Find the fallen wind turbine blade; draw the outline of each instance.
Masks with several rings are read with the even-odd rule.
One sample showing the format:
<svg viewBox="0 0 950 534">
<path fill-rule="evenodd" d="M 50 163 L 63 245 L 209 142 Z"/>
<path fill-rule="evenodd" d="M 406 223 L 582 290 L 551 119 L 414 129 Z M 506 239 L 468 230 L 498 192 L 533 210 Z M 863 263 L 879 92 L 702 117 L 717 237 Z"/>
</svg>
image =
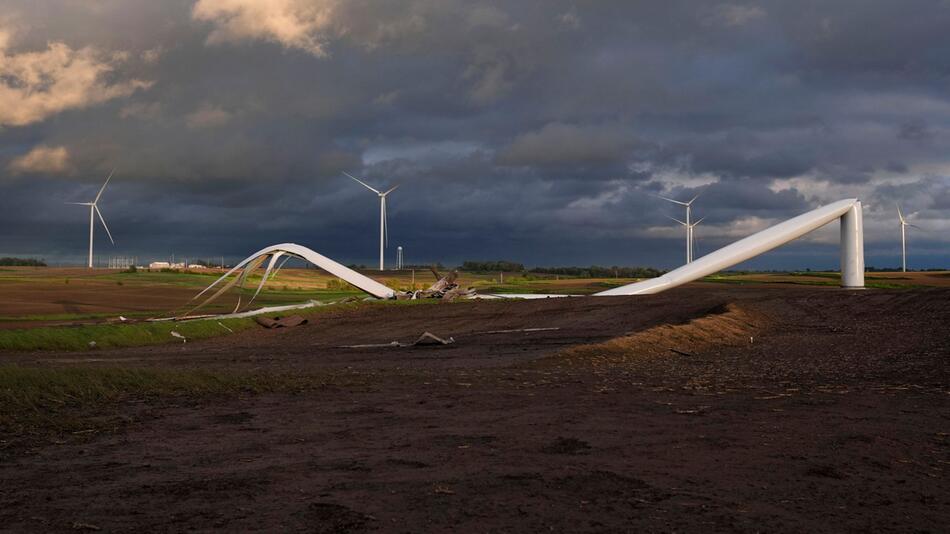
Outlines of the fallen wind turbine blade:
<svg viewBox="0 0 950 534">
<path fill-rule="evenodd" d="M 98 202 L 99 199 L 104 191 L 115 171 L 115 168 L 113 168 L 103 185 L 99 191 L 93 202 L 94 203 Z"/>
<path fill-rule="evenodd" d="M 115 244 L 113 238 L 109 229 L 97 205 L 93 203 L 92 205 L 96 212 L 110 239 L 113 245 Z"/>
<path fill-rule="evenodd" d="M 257 289 L 246 305 L 250 305 L 254 301 L 261 291 L 268 279 L 278 260 L 284 253 L 279 251 L 271 255 L 270 259 Z"/>
<path fill-rule="evenodd" d="M 377 190 L 368 185 L 364 182 L 357 178 L 345 172 L 343 172 L 343 174 L 359 183 L 370 190 L 378 194 L 382 194 Z"/>
</svg>

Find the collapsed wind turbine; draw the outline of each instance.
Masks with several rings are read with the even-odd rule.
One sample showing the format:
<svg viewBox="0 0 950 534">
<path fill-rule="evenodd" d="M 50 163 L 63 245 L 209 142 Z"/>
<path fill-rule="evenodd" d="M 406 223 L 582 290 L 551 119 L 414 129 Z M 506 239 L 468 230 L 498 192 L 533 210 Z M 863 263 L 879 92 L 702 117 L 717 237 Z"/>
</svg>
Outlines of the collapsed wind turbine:
<svg viewBox="0 0 950 534">
<path fill-rule="evenodd" d="M 700 222 L 691 223 L 691 211 L 692 203 L 703 193 L 701 192 L 696 194 L 690 201 L 686 202 L 679 201 L 669 198 L 657 195 L 661 199 L 686 207 L 686 218 L 685 222 L 674 219 L 675 220 L 686 227 L 687 232 L 686 249 L 686 263 L 692 262 L 693 258 L 693 228 Z"/>
<path fill-rule="evenodd" d="M 77 202 L 67 202 L 67 204 L 89 206 L 90 210 L 89 229 L 89 241 L 88 264 L 88 268 L 93 268 L 93 252 L 94 230 L 94 216 L 97 215 L 106 231 L 109 238 L 114 246 L 114 241 L 103 217 L 99 209 L 97 204 L 107 185 L 113 174 L 115 169 L 113 169 L 108 176 L 105 182 L 92 202 L 79 203 Z"/>
<path fill-rule="evenodd" d="M 901 228 L 902 252 L 902 272 L 906 272 L 907 258 L 906 251 L 906 227 L 910 226 L 914 228 L 921 229 L 917 226 L 909 223 L 905 218 L 902 213 L 899 205 L 897 205 L 897 209 Z"/>
<path fill-rule="evenodd" d="M 397 185 L 384 192 L 375 189 L 359 179 L 345 172 L 343 174 L 350 178 L 377 194 L 380 200 L 380 235 L 379 258 L 379 270 L 382 271 L 385 269 L 384 262 L 385 246 L 388 245 L 388 228 L 386 206 L 386 196 L 400 186 Z"/>
</svg>

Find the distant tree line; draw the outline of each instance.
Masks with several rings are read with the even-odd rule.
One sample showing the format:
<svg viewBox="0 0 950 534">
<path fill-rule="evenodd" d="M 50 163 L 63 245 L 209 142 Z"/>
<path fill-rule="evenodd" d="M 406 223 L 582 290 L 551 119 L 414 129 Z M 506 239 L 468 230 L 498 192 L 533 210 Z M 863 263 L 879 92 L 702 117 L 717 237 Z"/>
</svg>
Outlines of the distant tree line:
<svg viewBox="0 0 950 534">
<path fill-rule="evenodd" d="M 478 273 L 497 272 L 524 272 L 525 268 L 523 264 L 509 261 L 464 261 L 460 268 L 461 271 Z"/>
<path fill-rule="evenodd" d="M 3 257 L 4 258 L 0 258 L 0 266 L 16 266 L 39 267 L 46 267 L 47 265 L 44 261 L 32 258 Z"/>
<path fill-rule="evenodd" d="M 583 278 L 651 278 L 659 276 L 667 272 L 650 267 L 628 267 L 612 266 L 610 267 L 593 265 L 588 267 L 535 267 L 530 270 L 531 273 L 556 275 Z"/>
<path fill-rule="evenodd" d="M 436 270 L 441 271 L 446 269 L 444 265 L 440 261 L 435 263 L 427 264 L 404 264 L 402 268 L 404 270 L 410 269 L 419 270 L 427 270 L 434 267 Z"/>
<path fill-rule="evenodd" d="M 500 261 L 464 261 L 460 268 L 461 271 L 477 273 L 512 272 L 553 275 L 582 278 L 650 278 L 662 275 L 665 271 L 649 267 L 594 266 L 584 267 L 535 267 L 529 270 L 525 268 L 523 264 L 515 262 L 499 260 Z"/>
</svg>

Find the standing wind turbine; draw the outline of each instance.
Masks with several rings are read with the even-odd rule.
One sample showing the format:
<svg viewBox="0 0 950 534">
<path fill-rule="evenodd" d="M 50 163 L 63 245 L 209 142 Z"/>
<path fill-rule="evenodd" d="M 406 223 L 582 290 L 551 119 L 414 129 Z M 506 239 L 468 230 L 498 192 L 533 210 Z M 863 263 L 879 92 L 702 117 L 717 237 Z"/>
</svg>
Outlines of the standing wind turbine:
<svg viewBox="0 0 950 534">
<path fill-rule="evenodd" d="M 693 223 L 689 224 L 676 218 L 667 216 L 671 219 L 687 228 L 688 242 L 689 249 L 687 256 L 687 263 L 689 263 L 696 257 L 695 252 L 695 235 L 694 228 L 700 224 L 706 217 L 702 218 Z"/>
<path fill-rule="evenodd" d="M 113 174 L 115 169 L 113 169 L 110 173 L 105 182 L 92 202 L 79 203 L 75 202 L 69 202 L 66 204 L 89 206 L 90 210 L 89 231 L 89 243 L 88 268 L 93 268 L 93 252 L 94 230 L 94 225 L 95 215 L 97 215 L 106 231 L 109 238 L 114 246 L 114 241 L 103 217 L 99 209 L 97 204 L 107 185 Z"/>
<path fill-rule="evenodd" d="M 380 235 L 379 258 L 379 270 L 383 271 L 385 267 L 384 262 L 385 246 L 388 245 L 388 229 L 386 205 L 386 196 L 399 187 L 399 185 L 394 186 L 385 192 L 381 192 L 373 188 L 354 176 L 344 172 L 343 174 L 350 178 L 377 194 L 380 199 Z"/>
<path fill-rule="evenodd" d="M 661 199 L 686 207 L 686 222 L 676 220 L 684 225 L 687 231 L 686 250 L 686 263 L 692 262 L 693 256 L 693 228 L 698 222 L 694 224 L 691 223 L 691 210 L 692 204 L 702 193 L 701 191 L 688 202 L 684 202 L 657 195 Z"/>
<path fill-rule="evenodd" d="M 905 218 L 902 213 L 899 205 L 897 205 L 897 209 L 901 228 L 902 252 L 902 272 L 906 272 L 906 227 L 910 226 L 914 228 L 920 229 L 920 227 L 909 223 Z"/>
</svg>

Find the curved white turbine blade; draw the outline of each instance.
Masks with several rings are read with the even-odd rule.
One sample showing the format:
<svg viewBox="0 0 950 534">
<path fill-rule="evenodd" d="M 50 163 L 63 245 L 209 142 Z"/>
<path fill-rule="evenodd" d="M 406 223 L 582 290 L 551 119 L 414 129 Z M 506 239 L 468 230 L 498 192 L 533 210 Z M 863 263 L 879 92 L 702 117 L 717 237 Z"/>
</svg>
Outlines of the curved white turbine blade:
<svg viewBox="0 0 950 534">
<path fill-rule="evenodd" d="M 97 205 L 92 204 L 93 208 L 94 208 L 108 235 L 113 245 L 115 244 L 108 227 Z"/>
<path fill-rule="evenodd" d="M 293 259 L 294 256 L 288 254 L 284 259 L 276 268 L 272 274 L 271 276 L 271 280 L 275 279 L 277 275 L 282 268 L 289 260 Z"/>
<path fill-rule="evenodd" d="M 98 202 L 98 201 L 107 185 L 109 182 L 115 171 L 114 167 L 108 176 L 105 182 L 99 191 L 93 202 L 94 203 Z"/>
<path fill-rule="evenodd" d="M 274 268 L 277 261 L 283 254 L 283 252 L 279 251 L 272 255 L 264 273 L 262 277 L 258 287 L 254 294 L 250 299 L 247 304 L 248 306 L 254 301 L 261 291 L 263 287 L 267 281 L 271 272 Z"/>
<path fill-rule="evenodd" d="M 343 172 L 343 174 L 359 183 L 370 190 L 378 194 L 382 194 L 377 190 L 368 185 L 364 182 L 357 178 L 345 172 Z"/>
</svg>

